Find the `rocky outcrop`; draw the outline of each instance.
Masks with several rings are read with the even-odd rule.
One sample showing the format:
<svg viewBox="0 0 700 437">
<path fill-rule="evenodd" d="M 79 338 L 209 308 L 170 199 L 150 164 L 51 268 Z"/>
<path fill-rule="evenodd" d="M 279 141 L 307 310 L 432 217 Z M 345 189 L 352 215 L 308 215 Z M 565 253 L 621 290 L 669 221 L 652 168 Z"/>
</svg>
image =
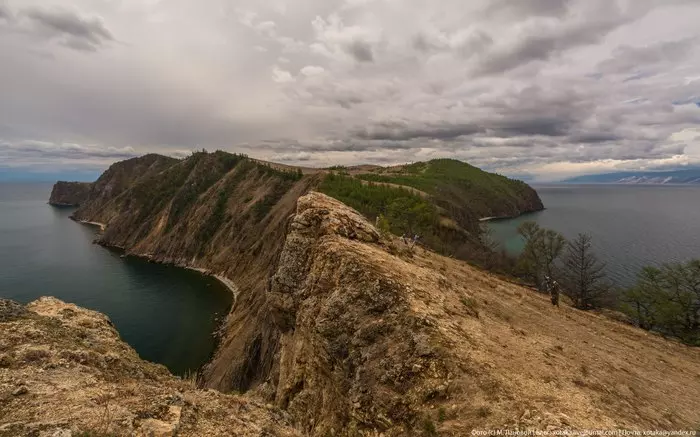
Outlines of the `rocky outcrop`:
<svg viewBox="0 0 700 437">
<path fill-rule="evenodd" d="M 58 181 L 53 187 L 49 200 L 49 204 L 56 206 L 79 206 L 85 202 L 89 195 L 92 185 L 91 183 L 77 182 L 72 182 Z"/>
<path fill-rule="evenodd" d="M 100 242 L 156 261 L 201 268 L 229 279 L 239 288 L 234 305 L 222 328 L 222 340 L 215 356 L 199 375 L 199 385 L 224 391 L 238 390 L 253 398 L 216 397 L 221 404 L 259 398 L 284 412 L 297 430 L 311 436 L 469 435 L 473 429 L 531 428 L 557 430 L 613 428 L 646 429 L 682 429 L 700 423 L 700 352 L 594 314 L 584 313 L 563 305 L 555 311 L 543 296 L 452 259 L 418 248 L 412 249 L 396 237 L 379 233 L 360 213 L 327 196 L 312 191 L 325 174 L 304 174 L 271 167 L 239 155 L 195 153 L 190 158 L 174 162 L 154 156 L 114 166 L 99 180 L 88 201 L 75 212 L 76 218 L 106 224 Z M 26 319 L 22 309 L 9 305 L 0 314 L 10 324 Z M 465 209 L 462 223 L 472 223 L 482 212 Z M 270 423 L 262 410 L 240 406 L 266 424 Z M 169 424 L 173 418 L 162 407 L 160 415 L 147 417 Z M 464 202 L 457 193 L 447 192 L 450 201 Z M 538 197 L 518 196 L 537 207 Z M 23 334 L 23 341 L 32 347 L 33 334 Z M 33 389 L 15 384 L 9 393 Z M 172 381 L 167 374 L 145 380 Z M 19 424 L 35 419 L 13 416 Z M 136 431 L 142 422 L 125 422 Z M 229 417 L 208 409 L 217 419 Z M 455 232 L 467 229 L 459 221 Z"/>
<path fill-rule="evenodd" d="M 553 311 L 545 298 L 522 287 L 495 278 L 458 261 L 420 250 L 410 250 L 398 240 L 385 239 L 358 213 L 330 197 L 312 192 L 300 198 L 267 298 L 270 314 L 280 331 L 279 349 L 269 379 L 257 390 L 291 415 L 296 428 L 313 436 L 469 435 L 473 429 L 525 429 L 570 430 L 620 427 L 627 429 L 683 429 L 700 421 L 700 381 L 691 375 L 700 375 L 700 351 L 657 338 L 635 328 L 596 315 L 564 307 Z"/>
<path fill-rule="evenodd" d="M 133 349 L 122 342 L 107 316 L 50 298 L 42 298 L 25 306 L 6 300 L 0 300 L 0 436 L 74 436 L 78 435 L 159 436 L 294 436 L 299 435 L 288 423 L 288 415 L 270 405 L 265 405 L 252 399 L 213 391 L 196 389 L 192 381 L 182 380 L 169 374 L 165 367 L 141 360 Z"/>
<path fill-rule="evenodd" d="M 444 401 L 453 377 L 434 324 L 421 314 L 411 310 L 411 292 L 402 277 L 402 271 L 393 269 L 393 265 L 381 262 L 386 254 L 379 233 L 356 212 L 331 198 L 318 193 L 311 193 L 299 199 L 297 213 L 292 222 L 268 298 L 273 316 L 282 333 L 280 345 L 275 402 L 293 416 L 301 429 L 313 435 L 373 435 L 384 431 L 388 435 L 405 434 L 419 424 L 422 412 L 431 404 Z"/>
<path fill-rule="evenodd" d="M 241 156 L 220 152 L 210 153 L 199 152 L 182 161 L 151 155 L 115 164 L 98 179 L 88 201 L 73 214 L 75 219 L 105 224 L 105 228 L 99 239 L 100 244 L 123 249 L 127 254 L 146 257 L 154 261 L 202 269 L 230 280 L 237 288 L 235 303 L 221 330 L 222 337 L 215 356 L 202 372 L 201 381 L 204 386 L 226 391 L 235 390 L 244 391 L 263 381 L 272 365 L 278 342 L 278 331 L 266 316 L 265 293 L 269 278 L 274 271 L 285 236 L 287 221 L 295 209 L 297 199 L 315 183 L 314 175 L 304 176 L 286 169 L 275 169 Z"/>
</svg>

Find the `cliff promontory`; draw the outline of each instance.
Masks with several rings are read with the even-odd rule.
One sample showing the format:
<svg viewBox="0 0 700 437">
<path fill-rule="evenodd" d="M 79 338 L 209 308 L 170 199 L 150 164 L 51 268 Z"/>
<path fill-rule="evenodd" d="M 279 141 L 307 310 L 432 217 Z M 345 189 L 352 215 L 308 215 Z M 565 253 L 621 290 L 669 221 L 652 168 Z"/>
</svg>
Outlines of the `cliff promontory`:
<svg viewBox="0 0 700 437">
<path fill-rule="evenodd" d="M 257 161 L 244 156 L 217 151 L 213 153 L 198 152 L 183 160 L 151 155 L 115 163 L 93 184 L 88 200 L 73 214 L 76 219 L 106 225 L 99 243 L 124 250 L 129 254 L 147 257 L 155 261 L 204 269 L 227 278 L 237 285 L 238 291 L 235 303 L 223 329 L 224 335 L 216 356 L 203 372 L 202 379 L 206 386 L 223 390 L 246 390 L 259 384 L 267 378 L 275 361 L 280 332 L 267 316 L 265 294 L 285 240 L 289 218 L 295 211 L 298 199 L 312 189 L 322 191 L 355 207 L 371 222 L 381 215 L 387 217 L 394 233 L 420 234 L 425 245 L 442 253 L 468 258 L 486 250 L 481 240 L 478 219 L 483 215 L 498 215 L 502 204 L 512 204 L 510 213 L 519 213 L 542 207 L 537 194 L 525 184 L 487 173 L 457 161 L 449 161 L 450 170 L 442 173 L 440 162 L 429 162 L 425 175 L 441 186 L 431 194 L 420 194 L 410 185 L 364 180 L 362 175 L 340 169 L 301 169 Z M 485 187 L 490 176 L 500 184 L 489 202 L 493 207 L 477 207 L 481 201 L 458 188 L 474 185 Z M 447 203 L 440 201 L 441 193 L 451 187 L 456 190 Z M 518 201 L 521 191 L 536 200 Z M 456 173 L 462 174 L 457 182 L 451 182 Z"/>
<path fill-rule="evenodd" d="M 96 434 L 195 435 L 258 435 L 359 436 L 469 436 L 474 429 L 574 431 L 597 429 L 652 430 L 693 430 L 700 421 L 700 351 L 605 317 L 569 307 L 553 308 L 546 297 L 477 269 L 460 260 L 406 245 L 400 238 L 381 232 L 360 213 L 335 199 L 310 189 L 315 175 L 286 175 L 242 161 L 229 162 L 230 169 L 207 167 L 217 189 L 201 191 L 196 178 L 183 185 L 200 193 L 184 214 L 191 219 L 215 217 L 221 184 L 229 186 L 220 224 L 204 249 L 184 257 L 176 254 L 194 244 L 199 222 L 176 221 L 168 231 L 168 214 L 162 211 L 150 228 L 123 227 L 122 221 L 139 214 L 138 202 L 123 207 L 140 189 L 138 184 L 112 200 L 101 210 L 107 225 L 102 239 L 153 259 L 190 265 L 215 266 L 239 287 L 236 302 L 223 327 L 223 337 L 216 356 L 199 376 L 198 386 L 241 391 L 244 395 L 230 395 L 203 389 L 169 375 L 164 367 L 143 362 L 120 339 L 105 317 L 46 297 L 25 307 L 3 302 L 0 320 L 0 435 L 90 431 Z M 269 196 L 275 186 L 286 183 L 288 188 L 255 222 L 246 216 L 261 207 L 246 209 Z M 150 197 L 154 203 L 172 211 L 175 202 Z M 148 186 L 161 189 L 156 179 L 147 179 Z"/>
<path fill-rule="evenodd" d="M 476 429 L 575 431 L 596 429 L 651 430 L 693 430 L 700 421 L 700 351 L 605 317 L 567 307 L 553 308 L 544 296 L 474 268 L 461 261 L 404 245 L 400 239 L 381 233 L 355 210 L 321 193 L 310 192 L 296 201 L 271 272 L 257 301 L 239 299 L 225 326 L 241 338 L 226 335 L 212 368 L 204 373 L 204 386 L 218 376 L 220 382 L 246 382 L 245 395 L 229 395 L 197 388 L 168 374 L 164 367 L 143 362 L 121 341 L 105 317 L 46 297 L 25 307 L 3 302 L 0 316 L 0 436 L 89 430 L 94 435 L 173 435 L 233 435 L 386 436 L 464 436 Z"/>
<path fill-rule="evenodd" d="M 90 183 L 78 182 L 72 182 L 58 181 L 53 187 L 49 200 L 49 204 L 56 206 L 79 206 L 85 202 L 89 195 L 92 184 Z"/>
</svg>

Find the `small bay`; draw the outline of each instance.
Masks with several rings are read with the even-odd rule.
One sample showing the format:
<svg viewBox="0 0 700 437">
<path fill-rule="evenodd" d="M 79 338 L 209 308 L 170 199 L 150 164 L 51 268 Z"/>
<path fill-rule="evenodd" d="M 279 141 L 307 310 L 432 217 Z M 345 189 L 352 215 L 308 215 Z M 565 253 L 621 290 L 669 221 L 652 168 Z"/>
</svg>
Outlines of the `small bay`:
<svg viewBox="0 0 700 437">
<path fill-rule="evenodd" d="M 210 358 L 216 345 L 213 333 L 233 302 L 231 292 L 217 280 L 194 271 L 152 263 L 134 258 L 122 258 L 119 253 L 91 243 L 96 237 L 97 227 L 77 223 L 69 219 L 73 209 L 51 207 L 47 202 L 52 184 L 26 184 L 0 183 L 0 297 L 27 303 L 42 296 L 52 296 L 108 315 L 124 340 L 137 350 L 142 358 L 166 365 L 174 374 L 185 375 L 196 370 Z"/>
</svg>

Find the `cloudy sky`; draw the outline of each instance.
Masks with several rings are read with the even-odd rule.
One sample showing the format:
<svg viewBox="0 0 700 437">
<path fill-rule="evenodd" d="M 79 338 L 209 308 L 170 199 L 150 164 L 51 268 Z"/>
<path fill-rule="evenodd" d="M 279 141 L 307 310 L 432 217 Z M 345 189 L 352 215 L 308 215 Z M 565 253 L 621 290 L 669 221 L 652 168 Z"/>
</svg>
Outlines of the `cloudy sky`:
<svg viewBox="0 0 700 437">
<path fill-rule="evenodd" d="M 571 175 L 629 169 L 671 168 L 700 165 L 700 1 L 692 0 L 137 0 L 0 0 L 0 173 L 90 173 L 115 161 L 151 151 L 182 157 L 195 148 L 222 149 L 280 162 L 310 166 L 368 163 L 389 164 L 451 156 L 508 175 L 531 175 L 542 181 Z"/>
</svg>

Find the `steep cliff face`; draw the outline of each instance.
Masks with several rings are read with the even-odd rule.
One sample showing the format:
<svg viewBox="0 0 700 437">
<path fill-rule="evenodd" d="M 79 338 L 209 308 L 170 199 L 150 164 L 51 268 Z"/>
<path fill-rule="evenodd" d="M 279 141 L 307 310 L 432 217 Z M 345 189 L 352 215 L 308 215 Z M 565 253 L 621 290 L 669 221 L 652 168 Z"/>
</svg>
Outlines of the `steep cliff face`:
<svg viewBox="0 0 700 437">
<path fill-rule="evenodd" d="M 163 367 L 141 360 L 133 349 L 121 341 L 110 321 L 104 315 L 50 298 L 42 298 L 25 306 L 6 300 L 0 300 L 0 436 L 68 436 L 73 435 L 108 436 L 225 436 L 295 436 L 299 435 L 288 423 L 288 417 L 285 413 L 250 399 L 209 390 L 197 390 L 192 383 L 173 376 Z"/>
<path fill-rule="evenodd" d="M 223 390 L 246 390 L 269 373 L 277 343 L 278 331 L 268 320 L 265 304 L 265 291 L 283 244 L 288 217 L 294 212 L 297 198 L 306 192 L 315 182 L 314 175 L 304 176 L 297 172 L 278 170 L 237 155 L 217 153 L 197 153 L 185 160 L 179 161 L 149 157 L 148 161 L 127 161 L 115 165 L 98 180 L 89 200 L 73 214 L 77 219 L 106 224 L 101 244 L 122 248 L 129 254 L 144 256 L 156 261 L 205 269 L 231 279 L 238 288 L 234 306 L 222 329 L 223 336 L 216 356 L 204 370 L 202 377 L 205 385 Z M 129 183 L 127 174 L 137 177 Z"/>
<path fill-rule="evenodd" d="M 126 190 L 144 180 L 155 177 L 164 170 L 178 162 L 179 160 L 155 154 L 150 154 L 140 157 L 118 162 L 109 167 L 91 186 L 86 199 L 81 205 L 81 209 L 76 214 L 76 218 L 83 219 L 89 217 L 96 219 L 100 218 L 101 214 L 112 200 L 117 198 Z"/>
<path fill-rule="evenodd" d="M 404 278 L 405 271 L 395 269 L 395 263 L 386 263 L 384 244 L 378 232 L 355 211 L 322 194 L 311 193 L 299 199 L 297 213 L 292 223 L 268 297 L 271 312 L 282 332 L 278 363 L 271 380 L 276 382 L 274 397 L 278 406 L 290 412 L 300 429 L 313 435 L 361 435 L 366 432 L 408 433 L 412 427 L 418 426 L 423 411 L 445 400 L 454 373 L 435 326 L 422 314 L 411 310 L 411 294 Z"/>
<path fill-rule="evenodd" d="M 91 183 L 58 181 L 53 187 L 49 200 L 49 204 L 56 206 L 79 206 L 85 202 L 88 198 L 92 185 Z"/>
<path fill-rule="evenodd" d="M 281 332 L 278 356 L 267 383 L 259 389 L 292 415 L 296 427 L 312 436 L 339 435 L 469 435 L 472 429 L 681 429 L 696 426 L 700 419 L 700 352 L 600 316 L 566 307 L 552 308 L 546 298 L 525 288 L 497 279 L 462 262 L 420 250 L 414 254 L 398 240 L 386 240 L 357 212 L 331 198 L 316 192 L 300 198 L 268 296 L 269 310 Z"/>
</svg>

